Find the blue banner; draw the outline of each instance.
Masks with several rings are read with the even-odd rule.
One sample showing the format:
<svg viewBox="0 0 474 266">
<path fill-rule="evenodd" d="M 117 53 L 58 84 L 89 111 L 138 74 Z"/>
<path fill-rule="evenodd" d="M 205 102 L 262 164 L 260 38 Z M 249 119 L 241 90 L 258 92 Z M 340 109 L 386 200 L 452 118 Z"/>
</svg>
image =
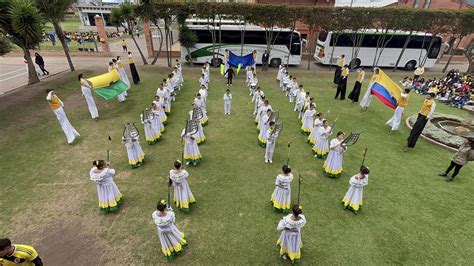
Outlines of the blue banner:
<svg viewBox="0 0 474 266">
<path fill-rule="evenodd" d="M 253 65 L 255 62 L 253 58 L 253 54 L 251 53 L 244 56 L 238 56 L 233 53 L 230 50 L 229 52 L 229 65 L 233 66 L 234 67 L 238 67 L 239 64 L 241 64 L 241 67 L 244 68 L 248 66 L 253 66 Z"/>
</svg>

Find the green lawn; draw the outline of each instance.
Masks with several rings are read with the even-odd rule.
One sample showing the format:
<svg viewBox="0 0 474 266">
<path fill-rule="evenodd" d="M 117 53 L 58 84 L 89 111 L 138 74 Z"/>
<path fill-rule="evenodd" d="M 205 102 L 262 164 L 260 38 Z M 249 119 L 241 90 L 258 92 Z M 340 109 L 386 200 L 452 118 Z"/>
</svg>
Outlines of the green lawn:
<svg viewBox="0 0 474 266">
<path fill-rule="evenodd" d="M 211 75 L 210 95 L 208 99 L 209 125 L 204 128 L 208 142 L 200 147 L 204 160 L 198 167 L 189 167 L 191 188 L 198 202 L 189 214 L 177 212 L 177 225 L 188 237 L 189 249 L 174 262 L 182 264 L 260 264 L 282 264 L 275 244 L 279 234 L 275 228 L 282 214 L 274 213 L 269 203 L 275 179 L 287 157 L 286 143 L 292 140 L 291 165 L 295 175 L 301 174 L 304 178 L 302 189 L 302 204 L 307 223 L 303 230 L 303 247 L 302 263 L 337 264 L 470 264 L 474 253 L 472 196 L 474 192 L 473 165 L 468 165 L 451 184 L 436 175 L 448 165 L 451 153 L 420 139 L 415 150 L 406 153 L 402 151 L 409 130 L 402 125 L 400 132 L 390 135 L 385 123 L 394 112 L 374 98 L 370 110 L 361 113 L 357 105 L 333 100 L 335 89 L 332 83 L 332 73 L 295 72 L 300 83 L 315 96 L 320 111 L 331 109 L 330 120 L 340 115 L 336 130 L 353 131 L 364 130 L 359 142 L 348 150 L 344 159 L 345 171 L 340 179 L 330 179 L 322 175 L 322 161 L 312 157 L 311 149 L 300 132 L 300 123 L 295 112 L 275 83 L 275 71 L 259 74 L 259 80 L 273 108 L 279 110 L 284 127 L 278 142 L 272 166 L 264 163 L 264 149 L 257 145 L 257 134 L 248 92 L 244 85 L 244 72 L 234 80 L 232 116 L 224 116 L 222 96 L 226 88 L 222 78 L 214 68 Z M 158 200 L 166 197 L 166 176 L 174 160 L 181 157 L 180 133 L 197 89 L 199 69 L 185 68 L 185 86 L 173 106 L 164 137 L 158 144 L 150 146 L 145 143 L 139 114 L 151 101 L 160 80 L 168 73 L 168 69 L 148 66 L 139 68 L 143 83 L 133 87 L 125 104 L 114 101 L 104 104 L 98 98 L 100 118 L 98 122 L 91 120 L 74 73 L 56 81 L 46 82 L 0 99 L 0 121 L 3 131 L 0 137 L 0 186 L 2 217 L 0 221 L 0 237 L 9 236 L 13 241 L 34 244 L 48 265 L 74 265 L 63 260 L 54 260 L 55 251 L 52 247 L 64 247 L 63 259 L 81 256 L 111 265 L 165 263 L 151 215 Z M 112 151 L 112 163 L 117 172 L 115 181 L 126 198 L 125 204 L 118 213 L 104 215 L 96 209 L 96 189 L 88 175 L 93 160 L 103 158 L 109 146 Z M 364 192 L 364 208 L 358 217 L 342 209 L 340 202 L 348 187 L 348 178 L 356 173 L 362 159 L 361 151 L 368 147 L 367 163 L 371 169 L 370 181 Z M 128 167 L 125 149 L 121 143 L 122 124 L 134 120 L 141 131 L 141 144 L 147 156 L 146 165 L 134 171 Z M 41 90 L 52 87 L 63 101 L 70 121 L 81 134 L 78 142 L 70 147 Z M 422 97 L 413 94 L 406 114 L 416 113 L 421 105 Z M 464 116 L 463 111 L 439 104 L 436 111 Z M 397 82 L 405 74 L 397 74 L 393 77 Z M 112 144 L 107 143 L 108 132 L 113 138 Z M 296 182 L 293 182 L 293 199 L 296 195 Z M 354 78 L 352 73 L 349 84 L 351 90 Z M 87 247 L 94 250 L 86 253 Z"/>
</svg>

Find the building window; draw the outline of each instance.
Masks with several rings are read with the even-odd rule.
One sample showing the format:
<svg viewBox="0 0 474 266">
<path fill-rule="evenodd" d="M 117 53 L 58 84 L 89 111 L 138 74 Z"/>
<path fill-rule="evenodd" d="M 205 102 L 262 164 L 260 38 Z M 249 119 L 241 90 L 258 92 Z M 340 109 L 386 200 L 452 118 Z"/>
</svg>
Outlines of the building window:
<svg viewBox="0 0 474 266">
<path fill-rule="evenodd" d="M 428 9 L 430 5 L 431 1 L 432 0 L 425 0 L 425 3 L 423 7 L 424 9 Z"/>
<path fill-rule="evenodd" d="M 419 6 L 419 0 L 415 0 L 414 3 L 414 8 L 418 8 Z"/>
</svg>

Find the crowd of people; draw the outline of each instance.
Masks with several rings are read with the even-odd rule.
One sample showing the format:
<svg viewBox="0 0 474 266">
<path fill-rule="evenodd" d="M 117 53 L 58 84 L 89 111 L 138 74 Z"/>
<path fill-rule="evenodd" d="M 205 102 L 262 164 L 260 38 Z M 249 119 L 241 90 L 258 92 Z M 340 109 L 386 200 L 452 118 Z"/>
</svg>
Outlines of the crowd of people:
<svg viewBox="0 0 474 266">
<path fill-rule="evenodd" d="M 78 42 L 78 44 L 88 43 L 96 41 L 99 41 L 98 32 L 93 31 L 89 31 L 81 32 L 80 31 L 68 32 L 64 31 L 64 35 L 66 43 L 69 43 L 73 41 Z M 47 40 L 51 41 L 52 45 L 56 45 L 57 40 L 57 36 L 55 32 L 50 32 L 46 33 L 43 33 L 43 37 L 44 41 L 48 41 Z M 106 34 L 109 39 L 115 38 L 119 38 L 125 35 L 127 33 L 121 32 L 108 32 L 107 30 Z"/>
<path fill-rule="evenodd" d="M 406 77 L 400 82 L 402 86 L 419 94 L 426 95 L 433 92 L 437 101 L 459 108 L 463 108 L 464 105 L 474 105 L 473 97 L 474 95 L 474 86 L 472 76 L 460 73 L 460 71 L 456 69 L 451 69 L 444 78 L 440 79 L 433 78 L 429 79 L 425 79 L 421 75 L 417 77 Z"/>
</svg>

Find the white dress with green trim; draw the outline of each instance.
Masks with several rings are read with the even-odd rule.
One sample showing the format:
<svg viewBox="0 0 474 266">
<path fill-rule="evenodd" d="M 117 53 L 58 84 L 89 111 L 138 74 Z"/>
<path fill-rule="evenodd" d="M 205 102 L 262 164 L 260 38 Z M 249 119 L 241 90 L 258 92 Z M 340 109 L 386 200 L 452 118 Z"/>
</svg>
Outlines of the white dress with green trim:
<svg viewBox="0 0 474 266">
<path fill-rule="evenodd" d="M 291 183 L 293 180 L 293 176 L 291 173 L 287 175 L 283 174 L 279 174 L 276 178 L 275 183 L 275 188 L 273 193 L 271 197 L 271 201 L 273 206 L 275 210 L 280 211 L 286 212 L 290 210 L 291 200 Z"/>
<path fill-rule="evenodd" d="M 301 214 L 299 216 L 300 220 L 296 221 L 292 220 L 291 218 L 294 214 L 289 214 L 281 219 L 278 225 L 277 230 L 281 231 L 280 237 L 277 242 L 277 245 L 280 246 L 280 256 L 287 256 L 293 263 L 298 262 L 301 258 L 301 249 L 303 246 L 301 235 L 301 230 L 306 223 L 305 215 Z"/>
<path fill-rule="evenodd" d="M 318 118 L 316 118 L 313 123 L 313 128 L 310 134 L 307 139 L 310 144 L 314 145 L 316 142 L 319 134 L 319 130 L 318 130 L 323 124 L 323 120 L 321 120 Z"/>
<path fill-rule="evenodd" d="M 105 168 L 100 172 L 95 172 L 97 168 L 93 167 L 90 171 L 90 179 L 96 183 L 98 195 L 99 207 L 100 210 L 106 212 L 113 212 L 118 210 L 119 205 L 121 205 L 123 201 L 122 196 L 118 188 L 113 180 L 113 176 L 115 175 L 115 169 Z"/>
<path fill-rule="evenodd" d="M 195 199 L 188 184 L 187 179 L 189 177 L 189 173 L 185 170 L 178 171 L 174 169 L 169 171 L 169 176 L 172 181 L 172 185 L 174 190 L 174 201 L 177 207 L 180 211 L 189 212 L 190 204 L 196 203 Z"/>
<path fill-rule="evenodd" d="M 129 162 L 133 169 L 139 167 L 144 164 L 145 155 L 140 145 L 139 141 L 139 137 L 138 137 L 131 139 L 126 139 L 122 137 L 122 139 L 126 148 Z"/>
<path fill-rule="evenodd" d="M 363 187 L 367 185 L 368 183 L 368 175 L 365 175 L 365 178 L 361 179 L 358 179 L 359 175 L 359 174 L 352 176 L 349 181 L 350 187 L 346 193 L 342 201 L 342 203 L 345 209 L 348 209 L 356 213 L 359 211 L 363 204 Z"/>
<path fill-rule="evenodd" d="M 199 148 L 196 141 L 196 134 L 192 135 L 189 133 L 185 134 L 185 130 L 183 129 L 181 136 L 183 137 L 185 142 L 184 145 L 184 162 L 187 164 L 191 164 L 196 165 L 202 160 L 202 156 L 199 150 Z"/>
<path fill-rule="evenodd" d="M 160 241 L 161 245 L 161 249 L 163 254 L 167 260 L 171 260 L 175 256 L 179 254 L 183 251 L 183 246 L 187 245 L 185 238 L 184 233 L 180 232 L 175 223 L 175 214 L 170 208 L 163 217 L 159 215 L 161 213 L 158 211 L 153 212 L 152 217 L 153 221 L 157 227 L 158 234 Z"/>
<path fill-rule="evenodd" d="M 345 152 L 345 148 L 344 147 L 339 145 L 344 140 L 338 140 L 337 138 L 330 141 L 330 151 L 326 160 L 323 166 L 325 173 L 328 177 L 336 178 L 340 176 L 340 175 L 343 171 L 343 153 Z"/>
</svg>

